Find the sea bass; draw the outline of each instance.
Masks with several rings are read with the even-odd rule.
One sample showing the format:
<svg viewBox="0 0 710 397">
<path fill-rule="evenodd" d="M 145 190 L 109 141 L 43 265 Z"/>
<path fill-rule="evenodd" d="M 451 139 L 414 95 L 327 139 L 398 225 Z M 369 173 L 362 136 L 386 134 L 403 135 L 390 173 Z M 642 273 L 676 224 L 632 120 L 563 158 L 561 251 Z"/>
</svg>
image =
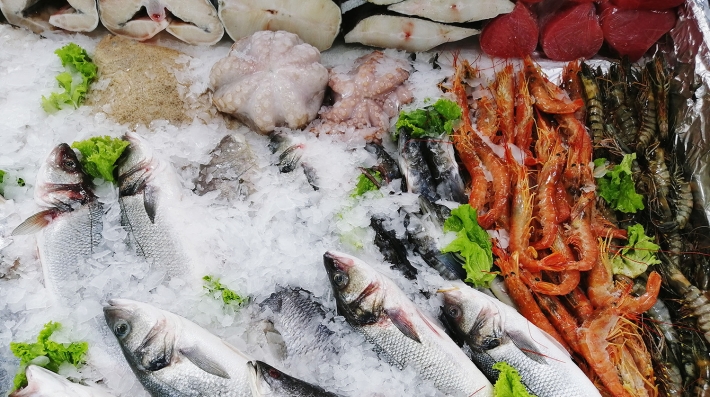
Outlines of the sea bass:
<svg viewBox="0 0 710 397">
<path fill-rule="evenodd" d="M 92 31 L 98 26 L 99 18 L 96 0 L 68 0 L 64 2 L 65 6 L 60 7 L 61 2 L 48 2 L 36 0 L 0 0 L 0 10 L 11 24 L 24 27 L 39 34 L 47 30 L 51 30 L 55 27 L 76 32 L 87 32 Z"/>
<path fill-rule="evenodd" d="M 522 381 L 533 395 L 540 397 L 587 396 L 600 397 L 600 392 L 576 364 L 571 359 L 566 350 L 553 338 L 528 321 L 514 309 L 479 291 L 464 285 L 458 287 L 442 291 L 444 295 L 444 315 L 457 333 L 461 334 L 474 353 L 473 358 L 479 367 L 490 367 L 493 363 L 504 361 L 516 369 L 521 376 Z"/>
<path fill-rule="evenodd" d="M 31 365 L 26 368 L 26 374 L 28 382 L 27 386 L 10 394 L 10 397 L 62 397 L 66 396 L 79 397 L 111 397 L 112 395 L 97 387 L 91 387 L 71 382 L 65 378 L 42 367 L 34 365 Z"/>
<path fill-rule="evenodd" d="M 101 239 L 103 208 L 91 189 L 91 180 L 83 171 L 75 153 L 65 142 L 54 148 L 39 170 L 34 194 L 35 200 L 41 205 L 49 208 L 31 216 L 13 230 L 12 235 L 30 234 L 38 232 L 37 241 L 39 256 L 43 270 L 45 287 L 58 297 L 68 299 L 76 294 L 77 284 L 70 281 L 78 279 L 77 268 L 79 261 L 91 256 Z"/>
<path fill-rule="evenodd" d="M 173 222 L 175 209 L 179 204 L 181 189 L 175 172 L 167 162 L 157 157 L 145 141 L 137 134 L 128 132 L 123 138 L 131 143 L 119 159 L 117 168 L 119 192 L 119 201 L 121 208 L 121 222 L 128 232 L 131 244 L 135 247 L 137 253 L 148 261 L 152 270 L 163 271 L 169 277 L 189 277 L 193 270 L 189 258 L 183 250 L 176 231 L 179 226 Z"/>
<path fill-rule="evenodd" d="M 213 45 L 223 37 L 224 28 L 217 15 L 217 11 L 210 1 L 206 0 L 98 0 L 101 21 L 108 30 L 117 35 L 142 41 L 151 38 L 161 31 L 164 30 L 181 40 L 189 44 Z M 147 14 L 143 14 L 143 9 Z"/>
<path fill-rule="evenodd" d="M 255 191 L 253 180 L 257 177 L 256 173 L 258 165 L 254 155 L 248 143 L 241 134 L 227 134 L 211 152 L 211 158 L 208 164 L 201 166 L 195 190 L 199 196 L 215 190 L 220 192 L 218 199 L 222 199 L 230 202 L 234 200 L 242 200 Z"/>
<path fill-rule="evenodd" d="M 435 322 L 423 314 L 395 283 L 362 261 L 349 255 L 331 251 L 324 253 L 324 264 L 333 288 L 339 314 L 344 316 L 347 322 L 385 353 L 392 363 L 401 368 L 408 366 L 414 367 L 423 379 L 431 381 L 442 392 L 453 397 L 492 396 L 493 388 L 491 384 L 481 372 Z"/>
<path fill-rule="evenodd" d="M 252 374 L 252 389 L 253 397 L 339 397 L 335 393 L 328 392 L 321 388 L 288 375 L 261 361 L 253 361 L 249 363 Z"/>
<path fill-rule="evenodd" d="M 112 299 L 104 309 L 104 314 L 107 324 L 117 339 L 129 364 L 141 383 L 152 396 L 170 397 L 185 396 L 208 396 L 251 397 L 250 375 L 247 364 L 250 358 L 216 336 L 205 330 L 187 319 L 144 303 L 123 299 Z"/>
</svg>

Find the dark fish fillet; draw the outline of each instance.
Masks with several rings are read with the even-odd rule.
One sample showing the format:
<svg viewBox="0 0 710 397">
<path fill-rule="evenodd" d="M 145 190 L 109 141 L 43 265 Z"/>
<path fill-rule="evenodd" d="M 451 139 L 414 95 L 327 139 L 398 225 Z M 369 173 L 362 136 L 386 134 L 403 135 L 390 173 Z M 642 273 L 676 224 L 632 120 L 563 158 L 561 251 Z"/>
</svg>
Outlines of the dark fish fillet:
<svg viewBox="0 0 710 397">
<path fill-rule="evenodd" d="M 425 196 L 432 201 L 436 201 L 440 198 L 436 191 L 434 179 L 424 157 L 422 149 L 422 142 L 417 139 L 412 139 L 406 131 L 401 130 L 399 135 L 398 146 L 400 170 L 405 178 L 408 192 L 413 193 L 417 193 Z"/>
<path fill-rule="evenodd" d="M 429 166 L 436 185 L 437 194 L 444 200 L 453 201 L 460 203 L 464 203 L 468 202 L 468 198 L 465 193 L 465 186 L 456 161 L 452 143 L 449 140 L 448 135 L 444 134 L 440 138 L 427 140 L 424 144 L 424 154 Z"/>
<path fill-rule="evenodd" d="M 397 237 L 395 232 L 386 228 L 384 224 L 386 220 L 376 216 L 371 217 L 371 226 L 376 233 L 374 241 L 375 244 L 383 255 L 386 261 L 392 264 L 391 268 L 395 269 L 403 273 L 406 278 L 412 280 L 416 278 L 417 272 L 416 268 L 412 266 L 407 257 L 407 249 L 403 242 Z"/>
</svg>

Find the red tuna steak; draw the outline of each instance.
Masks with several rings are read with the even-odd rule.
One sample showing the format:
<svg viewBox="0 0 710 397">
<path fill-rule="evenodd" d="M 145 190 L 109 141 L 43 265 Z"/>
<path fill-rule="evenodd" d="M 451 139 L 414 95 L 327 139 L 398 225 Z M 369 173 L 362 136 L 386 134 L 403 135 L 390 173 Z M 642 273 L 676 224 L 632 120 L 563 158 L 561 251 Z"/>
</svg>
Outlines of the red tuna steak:
<svg viewBox="0 0 710 397">
<path fill-rule="evenodd" d="M 661 11 L 649 10 L 623 10 L 606 3 L 600 6 L 601 12 L 600 19 L 604 37 L 610 47 L 616 51 L 620 56 L 628 55 L 631 61 L 635 61 L 642 57 L 651 46 L 662 36 L 675 26 L 677 17 L 675 10 L 665 10 Z"/>
<path fill-rule="evenodd" d="M 512 12 L 508 14 L 500 15 L 493 19 L 484 27 L 480 35 L 480 42 L 482 50 L 488 55 L 498 57 L 522 57 L 533 52 L 537 45 L 537 40 L 539 32 L 535 15 L 532 13 L 522 1 L 518 1 L 515 6 Z"/>
<path fill-rule="evenodd" d="M 540 40 L 544 53 L 551 59 L 561 61 L 569 61 L 579 58 L 590 58 L 597 53 L 603 43 L 604 38 L 595 7 L 593 3 L 587 2 L 583 3 L 570 3 L 568 7 L 561 8 L 550 18 L 542 29 Z"/>
<path fill-rule="evenodd" d="M 673 8 L 682 4 L 685 3 L 685 0 L 612 0 L 612 3 L 616 6 L 623 9 L 639 9 L 660 10 Z"/>
</svg>

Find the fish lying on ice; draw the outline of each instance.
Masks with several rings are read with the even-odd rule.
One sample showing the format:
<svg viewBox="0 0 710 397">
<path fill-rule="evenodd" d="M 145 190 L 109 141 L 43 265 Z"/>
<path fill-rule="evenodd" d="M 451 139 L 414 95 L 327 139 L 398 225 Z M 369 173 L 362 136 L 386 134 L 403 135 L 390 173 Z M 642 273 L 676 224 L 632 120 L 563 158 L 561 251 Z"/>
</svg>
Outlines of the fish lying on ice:
<svg viewBox="0 0 710 397">
<path fill-rule="evenodd" d="M 228 133 L 210 153 L 212 157 L 208 164 L 201 166 L 195 189 L 198 195 L 203 195 L 209 192 L 217 190 L 220 192 L 218 198 L 230 201 L 243 199 L 255 190 L 251 178 L 256 178 L 257 162 L 251 148 L 242 135 Z"/>
<path fill-rule="evenodd" d="M 339 315 L 344 316 L 347 322 L 385 353 L 392 363 L 400 368 L 411 366 L 417 370 L 421 378 L 430 381 L 442 392 L 450 396 L 460 397 L 479 396 L 493 396 L 493 388 L 491 384 L 481 372 L 435 322 L 423 314 L 395 283 L 361 260 L 346 254 L 331 251 L 324 253 L 324 264 L 333 288 Z"/>
<path fill-rule="evenodd" d="M 38 232 L 37 239 L 39 257 L 42 264 L 45 287 L 58 297 L 68 299 L 75 295 L 79 286 L 72 280 L 78 280 L 80 276 L 76 274 L 78 262 L 91 256 L 101 240 L 103 205 L 98 201 L 91 188 L 91 180 L 83 171 L 75 153 L 65 142 L 54 148 L 39 170 L 34 195 L 37 202 L 41 205 L 49 208 L 31 216 L 13 230 L 12 235 L 30 234 Z"/>
<path fill-rule="evenodd" d="M 410 0 L 406 0 L 389 6 L 388 10 L 407 15 L 419 16 L 435 21 L 449 23 L 461 23 L 477 21 L 492 18 L 500 14 L 510 13 L 514 9 L 514 4 L 508 0 Z"/>
<path fill-rule="evenodd" d="M 49 3 L 39 0 L 0 0 L 0 10 L 9 22 L 14 25 L 24 27 L 38 34 L 56 27 L 66 30 L 78 32 L 87 32 L 92 31 L 98 26 L 99 16 L 97 9 L 96 0 L 66 0 L 67 5 L 58 9 L 53 3 Z"/>
<path fill-rule="evenodd" d="M 217 9 L 207 0 L 98 0 L 101 21 L 108 30 L 117 35 L 142 41 L 149 39 L 164 30 L 181 40 L 189 44 L 213 45 L 223 37 L 224 28 L 217 15 Z"/>
<path fill-rule="evenodd" d="M 251 359 L 232 346 L 187 319 L 144 303 L 123 299 L 112 299 L 104 309 L 104 315 L 107 323 L 120 344 L 126 359 L 139 380 L 152 396 L 205 396 L 252 397 L 250 375 L 247 364 Z"/>
<path fill-rule="evenodd" d="M 428 139 L 424 142 L 423 147 L 424 156 L 428 163 L 435 183 L 437 193 L 441 199 L 461 203 L 468 203 L 468 197 L 465 193 L 465 185 L 459 172 L 459 168 L 455 158 L 454 149 L 453 145 L 448 134 L 441 134 L 443 135 L 435 139 Z"/>
<path fill-rule="evenodd" d="M 270 320 L 278 333 L 282 336 L 288 356 L 309 356 L 318 358 L 334 350 L 331 340 L 333 333 L 328 327 L 322 324 L 326 317 L 326 312 L 322 305 L 316 301 L 310 292 L 300 288 L 282 287 L 277 287 L 277 291 L 273 293 L 259 305 L 263 309 L 269 308 L 273 314 Z"/>
<path fill-rule="evenodd" d="M 475 353 L 473 357 L 479 367 L 490 367 L 493 363 L 504 361 L 513 367 L 519 372 L 522 381 L 532 394 L 539 397 L 588 396 L 600 397 L 600 393 L 584 373 L 571 359 L 568 353 L 557 341 L 528 321 L 514 309 L 481 292 L 462 284 L 460 287 L 443 290 L 444 298 L 443 313 L 456 332 L 462 335 L 469 346 Z"/>
<path fill-rule="evenodd" d="M 253 397 L 339 397 L 335 393 L 328 392 L 321 388 L 286 374 L 263 362 L 259 361 L 253 361 L 248 364 L 252 373 L 252 389 Z"/>
<path fill-rule="evenodd" d="M 182 248 L 179 235 L 176 231 L 180 226 L 176 222 L 176 214 L 175 207 L 179 206 L 181 195 L 181 188 L 176 175 L 170 164 L 154 155 L 153 151 L 139 135 L 129 132 L 123 138 L 130 142 L 117 163 L 117 169 L 119 192 L 119 203 L 121 207 L 121 223 L 128 232 L 131 245 L 136 249 L 137 254 L 145 258 L 153 270 L 165 272 L 168 277 L 190 277 L 194 271 L 192 263 Z"/>
<path fill-rule="evenodd" d="M 112 395 L 97 387 L 91 387 L 71 382 L 65 378 L 42 367 L 35 365 L 29 365 L 26 369 L 26 374 L 28 382 L 27 386 L 10 394 L 9 397 L 102 397 L 111 397 Z"/>
</svg>

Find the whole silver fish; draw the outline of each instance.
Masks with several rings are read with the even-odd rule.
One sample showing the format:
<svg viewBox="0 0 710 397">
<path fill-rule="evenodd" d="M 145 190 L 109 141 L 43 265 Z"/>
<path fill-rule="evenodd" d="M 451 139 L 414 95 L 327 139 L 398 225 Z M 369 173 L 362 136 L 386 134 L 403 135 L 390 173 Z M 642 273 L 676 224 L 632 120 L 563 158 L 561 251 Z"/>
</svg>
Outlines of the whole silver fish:
<svg viewBox="0 0 710 397">
<path fill-rule="evenodd" d="M 49 208 L 31 216 L 13 230 L 12 235 L 30 234 L 38 232 L 37 241 L 39 256 L 42 266 L 46 288 L 59 297 L 68 299 L 76 294 L 77 285 L 71 281 L 79 280 L 81 276 L 76 273 L 79 261 L 91 256 L 101 239 L 103 207 L 92 191 L 90 178 L 83 172 L 75 153 L 67 144 L 63 143 L 54 148 L 39 170 L 34 195 L 38 203 Z"/>
<path fill-rule="evenodd" d="M 152 396 L 170 397 L 185 396 L 208 396 L 251 397 L 250 375 L 247 364 L 251 359 L 235 348 L 187 319 L 144 303 L 123 299 L 112 299 L 104 309 L 104 314 L 107 324 L 118 340 L 126 359 L 141 383 Z"/>
<path fill-rule="evenodd" d="M 339 397 L 335 393 L 328 392 L 321 388 L 286 374 L 263 362 L 259 361 L 251 361 L 249 365 L 252 375 L 252 393 L 253 397 L 263 397 L 267 396 L 276 397 Z"/>
<path fill-rule="evenodd" d="M 27 386 L 12 393 L 9 397 L 88 397 L 111 397 L 112 395 L 97 387 L 91 387 L 71 382 L 65 378 L 46 369 L 35 365 L 31 365 L 26 368 L 26 374 L 28 382 Z"/>
<path fill-rule="evenodd" d="M 137 254 L 145 258 L 154 270 L 165 272 L 168 277 L 189 277 L 193 270 L 189 258 L 183 250 L 176 231 L 179 225 L 175 224 L 175 209 L 181 197 L 181 188 L 174 171 L 168 163 L 154 155 L 152 150 L 142 138 L 134 133 L 127 133 L 124 139 L 130 142 L 119 160 L 117 169 L 119 192 L 119 201 L 121 208 L 121 222 L 128 232 L 131 244 L 135 247 Z"/>
<path fill-rule="evenodd" d="M 489 367 L 494 363 L 504 361 L 518 371 L 525 386 L 537 397 L 590 396 L 599 397 L 600 393 L 591 381 L 571 359 L 568 353 L 557 341 L 528 321 L 514 309 L 481 292 L 462 284 L 460 287 L 442 291 L 444 295 L 444 314 L 457 332 L 461 334 L 469 346 L 480 357 L 473 356 L 477 365 Z"/>
<path fill-rule="evenodd" d="M 491 384 L 481 372 L 434 321 L 426 317 L 406 295 L 389 279 L 362 261 L 349 255 L 330 251 L 324 254 L 324 264 L 332 285 L 339 314 L 344 316 L 348 323 L 365 336 L 369 341 L 377 346 L 393 363 L 401 368 L 411 366 L 417 370 L 422 378 L 431 382 L 442 392 L 450 396 L 492 396 L 493 388 Z"/>
</svg>

